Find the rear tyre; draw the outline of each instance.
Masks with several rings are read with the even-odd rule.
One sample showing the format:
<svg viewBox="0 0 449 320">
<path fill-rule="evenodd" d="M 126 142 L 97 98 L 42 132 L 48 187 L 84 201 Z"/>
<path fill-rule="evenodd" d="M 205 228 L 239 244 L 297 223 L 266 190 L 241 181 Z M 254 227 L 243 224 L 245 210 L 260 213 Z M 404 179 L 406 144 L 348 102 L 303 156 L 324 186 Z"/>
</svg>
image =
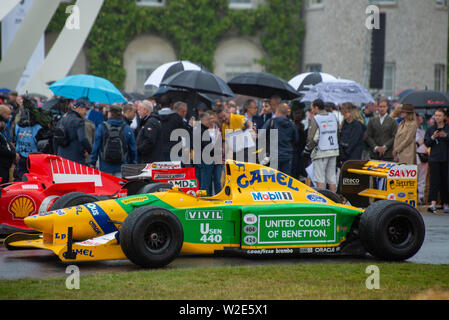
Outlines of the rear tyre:
<svg viewBox="0 0 449 320">
<path fill-rule="evenodd" d="M 331 200 L 337 203 L 342 204 L 343 204 L 343 201 L 340 196 L 333 192 L 329 190 L 320 188 L 314 188 L 315 190 Z"/>
<path fill-rule="evenodd" d="M 414 208 L 404 203 L 391 200 L 380 200 L 369 206 L 361 216 L 360 220 L 359 229 L 360 238 L 365 249 L 374 256 L 381 259 L 394 261 L 405 260 L 411 257 L 421 248 L 425 235 L 425 226 L 420 213 Z"/>
<path fill-rule="evenodd" d="M 152 183 L 144 186 L 140 189 L 139 190 L 137 194 L 144 194 L 158 192 L 163 192 L 167 190 L 171 190 L 173 186 L 169 183 Z"/>
<path fill-rule="evenodd" d="M 79 205 L 88 203 L 95 202 L 108 199 L 108 196 L 102 196 L 77 192 L 71 192 L 60 197 L 54 202 L 50 209 L 50 211 Z"/>
<path fill-rule="evenodd" d="M 163 208 L 147 206 L 135 209 L 123 222 L 120 232 L 120 244 L 123 251 L 127 258 L 134 263 L 140 266 L 148 268 L 156 268 L 165 266 L 173 261 L 180 253 L 182 246 L 184 237 L 182 225 L 178 218 L 171 212 Z"/>
</svg>

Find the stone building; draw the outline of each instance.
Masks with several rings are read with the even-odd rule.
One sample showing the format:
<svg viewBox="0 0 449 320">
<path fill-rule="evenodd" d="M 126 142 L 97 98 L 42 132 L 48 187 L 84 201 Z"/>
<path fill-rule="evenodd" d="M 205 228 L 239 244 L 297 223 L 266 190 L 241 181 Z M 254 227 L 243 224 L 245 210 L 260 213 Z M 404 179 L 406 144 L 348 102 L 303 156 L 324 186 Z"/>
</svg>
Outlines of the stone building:
<svg viewBox="0 0 449 320">
<path fill-rule="evenodd" d="M 385 59 L 382 92 L 389 96 L 401 90 L 410 88 L 431 89 L 446 91 L 448 39 L 448 11 L 447 0 L 303 0 L 302 16 L 305 22 L 305 35 L 300 62 L 301 68 L 295 72 L 318 71 L 329 73 L 335 76 L 356 81 L 369 88 L 371 45 L 371 31 L 366 26 L 366 22 L 370 15 L 365 12 L 369 5 L 375 5 L 386 14 Z M 168 40 L 153 34 L 144 34 L 136 37 L 128 45 L 124 53 L 123 65 L 127 73 L 124 87 L 126 91 L 144 91 L 143 83 L 151 72 L 161 64 L 178 59 L 173 46 Z M 249 37 L 229 36 L 222 39 L 217 48 L 214 58 L 214 73 L 226 80 L 244 72 L 265 70 L 256 61 L 266 56 L 258 37 Z M 229 7 L 234 10 L 250 10 L 264 4 L 264 0 L 229 0 Z M 85 48 L 79 55 L 72 69 L 71 74 L 88 72 L 88 62 Z M 137 5 L 163 7 L 168 0 L 136 0 Z M 55 35 L 48 34 L 46 39 L 48 48 L 55 39 Z"/>
<path fill-rule="evenodd" d="M 306 33 L 303 50 L 303 70 L 308 71 L 322 71 L 342 78 L 351 79 L 361 83 L 368 88 L 370 75 L 371 37 L 372 31 L 366 27 L 366 20 L 371 16 L 365 12 L 369 5 L 376 5 L 380 11 L 386 14 L 384 84 L 382 92 L 389 96 L 401 90 L 411 88 L 426 89 L 424 88 L 446 91 L 446 74 L 448 43 L 448 12 L 447 1 L 439 0 L 306 0 L 303 14 L 306 27 Z"/>
</svg>

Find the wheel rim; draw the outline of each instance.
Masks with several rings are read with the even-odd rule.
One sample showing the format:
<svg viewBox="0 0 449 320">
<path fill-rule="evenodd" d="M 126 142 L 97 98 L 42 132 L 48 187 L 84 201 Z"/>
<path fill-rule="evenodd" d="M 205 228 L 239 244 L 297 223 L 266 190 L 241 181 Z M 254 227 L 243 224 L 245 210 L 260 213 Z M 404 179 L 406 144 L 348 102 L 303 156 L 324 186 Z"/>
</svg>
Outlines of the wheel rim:
<svg viewBox="0 0 449 320">
<path fill-rule="evenodd" d="M 414 229 L 412 224 L 408 218 L 403 216 L 401 217 L 396 217 L 391 220 L 388 225 L 386 230 L 388 239 L 393 246 L 397 248 L 403 248 L 409 244 L 412 240 L 414 235 Z"/>
<path fill-rule="evenodd" d="M 171 235 L 170 228 L 165 223 L 161 222 L 156 222 L 149 225 L 145 233 L 145 239 L 144 239 L 147 250 L 154 254 L 158 254 L 164 251 L 169 245 L 171 241 Z"/>
</svg>

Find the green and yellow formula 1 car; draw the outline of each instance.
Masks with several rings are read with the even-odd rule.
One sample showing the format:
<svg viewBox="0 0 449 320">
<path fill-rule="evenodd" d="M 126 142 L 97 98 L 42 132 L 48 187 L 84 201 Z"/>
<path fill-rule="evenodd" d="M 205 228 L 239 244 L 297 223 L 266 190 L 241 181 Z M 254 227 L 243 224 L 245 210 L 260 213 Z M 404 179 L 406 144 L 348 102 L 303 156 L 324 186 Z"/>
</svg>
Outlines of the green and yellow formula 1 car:
<svg viewBox="0 0 449 320">
<path fill-rule="evenodd" d="M 106 200 L 38 214 L 24 219 L 27 225 L 42 234 L 13 234 L 4 240 L 8 249 L 39 248 L 53 251 L 61 260 L 70 262 L 121 259 L 128 259 L 142 267 L 162 267 L 174 260 L 180 253 L 205 254 L 237 254 L 252 256 L 323 254 L 329 255 L 346 253 L 359 246 L 377 258 L 389 260 L 404 260 L 413 256 L 420 248 L 424 239 L 425 228 L 421 215 L 415 208 L 406 203 L 388 199 L 376 201 L 365 209 L 343 204 L 339 196 L 326 190 L 316 190 L 276 170 L 256 164 L 228 161 L 225 165 L 225 182 L 223 190 L 217 195 L 210 197 L 188 195 L 179 191 L 177 187 L 167 191 Z"/>
</svg>

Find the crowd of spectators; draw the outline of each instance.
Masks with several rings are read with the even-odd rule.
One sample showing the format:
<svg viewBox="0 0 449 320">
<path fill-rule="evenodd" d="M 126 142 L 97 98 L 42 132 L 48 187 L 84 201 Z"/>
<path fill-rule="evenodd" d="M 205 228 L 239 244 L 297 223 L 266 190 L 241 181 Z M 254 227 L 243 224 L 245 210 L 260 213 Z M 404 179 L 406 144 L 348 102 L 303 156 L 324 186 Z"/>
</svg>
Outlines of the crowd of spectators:
<svg viewBox="0 0 449 320">
<path fill-rule="evenodd" d="M 150 98 L 109 105 L 91 102 L 86 98 L 75 100 L 53 97 L 60 100 L 52 110 L 59 110 L 48 124 L 39 122 L 24 104 L 30 103 L 38 110 L 43 104 L 39 97 L 20 96 L 14 91 L 0 98 L 0 138 L 1 158 L 0 165 L 2 182 L 21 180 L 26 170 L 26 160 L 29 154 L 35 152 L 53 153 L 63 157 L 117 176 L 121 176 L 121 165 L 131 163 L 147 163 L 182 159 L 184 164 L 195 166 L 200 188 L 210 195 L 220 192 L 222 183 L 223 160 L 229 158 L 246 161 L 253 161 L 272 166 L 304 182 L 308 175 L 315 186 L 336 191 L 338 169 L 346 160 L 384 160 L 418 165 L 418 193 L 421 203 L 427 200 L 431 204 L 429 211 L 436 212 L 438 198 L 444 206 L 444 212 L 449 212 L 448 180 L 449 138 L 449 128 L 446 111 L 438 108 L 431 117 L 416 112 L 412 105 L 399 105 L 381 97 L 374 103 L 360 107 L 349 103 L 338 106 L 318 100 L 314 101 L 309 108 L 299 102 L 284 103 L 277 95 L 267 99 L 251 99 L 238 103 L 234 100 L 218 100 L 211 106 L 194 106 L 182 101 L 171 101 L 169 97 Z M 254 147 L 234 149 L 227 146 L 228 133 L 249 132 L 254 142 Z M 195 129 L 196 125 L 200 134 L 199 151 L 195 149 Z M 173 132 L 178 129 L 186 131 L 189 136 L 177 136 L 173 140 Z M 268 141 L 271 130 L 277 131 L 277 141 Z M 426 182 L 430 175 L 430 189 L 425 200 Z M 205 149 L 213 161 L 202 161 Z M 274 145 L 278 151 L 269 150 Z"/>
</svg>

